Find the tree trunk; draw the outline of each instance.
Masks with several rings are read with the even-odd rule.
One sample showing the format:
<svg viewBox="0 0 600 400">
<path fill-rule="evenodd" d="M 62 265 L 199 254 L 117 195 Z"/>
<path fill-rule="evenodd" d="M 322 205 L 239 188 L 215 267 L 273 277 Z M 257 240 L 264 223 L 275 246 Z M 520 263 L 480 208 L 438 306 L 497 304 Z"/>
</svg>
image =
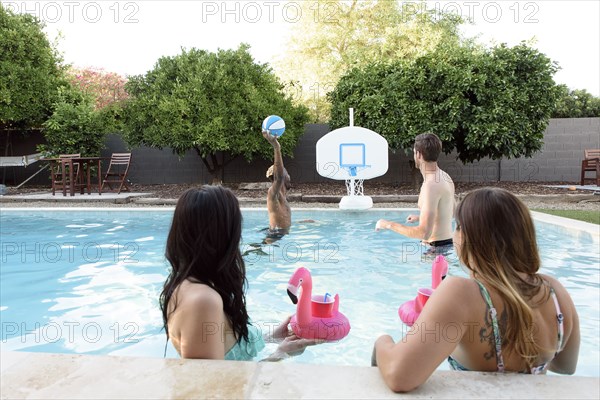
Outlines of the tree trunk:
<svg viewBox="0 0 600 400">
<path fill-rule="evenodd" d="M 232 157 L 225 161 L 225 152 L 212 153 L 203 158 L 200 148 L 196 147 L 195 149 L 197 153 L 200 157 L 203 163 L 212 177 L 211 185 L 218 185 L 224 183 L 224 170 L 226 165 L 237 157 Z M 219 161 L 218 153 L 222 154 Z"/>
<path fill-rule="evenodd" d="M 212 174 L 212 180 L 211 185 L 221 185 L 223 182 L 223 170 L 224 170 L 222 166 L 218 165 L 215 169 Z"/>
<path fill-rule="evenodd" d="M 223 183 L 223 162 L 219 163 L 217 155 L 213 153 L 213 154 L 210 155 L 213 167 L 212 171 L 210 171 L 212 175 L 212 185 L 219 185 Z"/>
<path fill-rule="evenodd" d="M 500 182 L 501 180 L 501 163 L 502 159 L 500 159 L 502 158 L 498 159 L 498 169 L 497 178 L 497 182 Z"/>
</svg>

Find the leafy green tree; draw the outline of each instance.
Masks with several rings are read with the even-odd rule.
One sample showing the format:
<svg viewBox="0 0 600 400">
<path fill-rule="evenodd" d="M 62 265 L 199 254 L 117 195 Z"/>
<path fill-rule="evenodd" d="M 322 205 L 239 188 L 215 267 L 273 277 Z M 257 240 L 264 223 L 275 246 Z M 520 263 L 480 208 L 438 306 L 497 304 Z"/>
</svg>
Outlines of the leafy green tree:
<svg viewBox="0 0 600 400">
<path fill-rule="evenodd" d="M 466 163 L 486 157 L 492 158 L 530 156 L 541 148 L 544 131 L 555 103 L 557 92 L 552 76 L 558 68 L 548 57 L 523 43 L 513 47 L 502 45 L 489 49 L 476 49 L 465 47 L 441 48 L 412 60 L 403 60 L 388 64 L 373 64 L 353 70 L 343 77 L 330 96 L 333 105 L 331 123 L 333 128 L 348 125 L 348 107 L 355 108 L 355 124 L 374 130 L 386 138 L 392 149 L 411 149 L 416 135 L 425 132 L 434 132 L 442 139 L 446 154 L 456 149 L 459 159 Z"/>
<path fill-rule="evenodd" d="M 101 150 L 104 146 L 105 130 L 101 113 L 95 110 L 95 98 L 81 92 L 78 88 L 68 85 L 58 89 L 58 100 L 53 106 L 53 113 L 43 124 L 43 133 L 48 143 L 38 146 L 38 150 L 49 156 L 57 156 L 61 154 L 68 154 L 79 153 L 85 156 L 99 156 Z"/>
<path fill-rule="evenodd" d="M 95 116 L 99 121 L 96 125 L 100 128 L 97 133 L 114 133 L 123 131 L 123 107 L 129 96 L 125 89 L 127 78 L 113 72 L 108 72 L 101 68 L 87 67 L 89 68 L 78 68 L 70 67 L 67 71 L 67 77 L 70 83 L 73 87 L 79 89 L 88 98 L 93 101 Z"/>
<path fill-rule="evenodd" d="M 340 77 L 350 69 L 376 62 L 385 62 L 401 59 L 414 59 L 442 46 L 453 46 L 461 41 L 458 29 L 463 20 L 458 16 L 428 9 L 423 1 L 406 2 L 382 0 L 315 0 L 296 3 L 301 11 L 299 20 L 292 28 L 285 55 L 275 63 L 276 72 L 286 84 L 286 90 L 302 103 L 309 107 L 313 120 L 321 122 L 328 120 L 330 107 L 325 94 L 334 89 Z"/>
<path fill-rule="evenodd" d="M 573 118 L 596 117 L 600 117 L 600 98 L 594 96 L 585 90 L 571 90 L 565 85 L 559 85 L 558 87 L 559 95 L 556 104 L 556 106 L 552 114 L 552 118 Z"/>
<path fill-rule="evenodd" d="M 220 50 L 215 53 L 195 49 L 185 50 L 177 56 L 160 58 L 154 68 L 145 75 L 131 77 L 125 88 L 132 97 L 125 106 L 124 128 L 125 138 L 130 145 L 145 145 L 158 148 L 170 147 L 181 156 L 187 151 L 192 149 L 196 151 L 213 177 L 213 182 L 222 181 L 223 168 L 235 157 L 242 156 L 249 161 L 255 156 L 273 159 L 272 148 L 260 134 L 261 121 L 270 114 L 277 114 L 286 121 L 286 133 L 280 140 L 283 155 L 291 155 L 308 119 L 306 108 L 293 105 L 291 99 L 283 94 L 280 83 L 268 65 L 255 63 L 246 45 L 242 45 L 236 50 Z"/>
<path fill-rule="evenodd" d="M 58 94 L 57 87 L 64 83 L 64 75 L 60 56 L 50 43 L 42 30 L 43 24 L 33 16 L 26 14 L 14 14 L 11 10 L 5 9 L 0 3 L 0 130 L 9 129 L 38 128 L 51 115 L 52 105 L 56 100 Z"/>
</svg>

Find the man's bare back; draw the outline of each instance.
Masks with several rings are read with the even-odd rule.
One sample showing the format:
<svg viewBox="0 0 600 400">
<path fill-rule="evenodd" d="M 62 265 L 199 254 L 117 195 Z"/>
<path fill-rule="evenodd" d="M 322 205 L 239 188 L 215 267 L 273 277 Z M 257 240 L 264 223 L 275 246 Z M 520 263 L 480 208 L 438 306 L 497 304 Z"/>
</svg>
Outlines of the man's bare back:
<svg viewBox="0 0 600 400">
<path fill-rule="evenodd" d="M 429 217 L 433 219 L 433 223 L 429 237 L 422 239 L 428 242 L 441 241 L 452 238 L 452 221 L 455 201 L 454 196 L 455 191 L 454 184 L 450 176 L 445 172 L 438 168 L 436 172 L 431 174 L 426 175 L 419 194 L 418 206 L 421 211 L 419 219 L 423 219 L 425 213 L 429 213 Z"/>
<path fill-rule="evenodd" d="M 455 203 L 454 194 L 454 184 L 450 176 L 438 167 L 437 160 L 442 148 L 442 144 L 439 138 L 433 134 L 422 134 L 415 139 L 414 158 L 416 167 L 420 170 L 424 180 L 420 191 L 418 203 L 420 215 L 409 215 L 406 222 L 410 224 L 419 223 L 415 227 L 381 219 L 376 223 L 376 230 L 388 229 L 406 236 L 418 239 L 434 246 L 446 246 L 452 244 L 452 221 Z"/>
<path fill-rule="evenodd" d="M 291 225 L 291 209 L 287 201 L 285 185 L 283 186 L 283 190 L 276 190 L 275 183 L 268 189 L 267 202 L 267 207 L 269 215 L 269 226 L 271 230 L 276 230 L 281 229 L 288 230 Z"/>
</svg>

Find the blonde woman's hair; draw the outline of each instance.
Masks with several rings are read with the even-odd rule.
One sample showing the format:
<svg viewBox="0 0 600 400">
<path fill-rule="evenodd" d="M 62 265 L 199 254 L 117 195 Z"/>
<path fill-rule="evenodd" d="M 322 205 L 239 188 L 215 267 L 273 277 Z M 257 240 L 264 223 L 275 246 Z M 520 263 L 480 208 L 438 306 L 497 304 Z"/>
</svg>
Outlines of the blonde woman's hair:
<svg viewBox="0 0 600 400">
<path fill-rule="evenodd" d="M 544 285 L 544 281 L 536 274 L 540 267 L 540 259 L 536 239 L 535 228 L 529 210 L 516 196 L 505 190 L 497 188 L 482 188 L 467 194 L 457 207 L 455 214 L 457 228 L 461 231 L 463 244 L 459 250 L 459 258 L 472 273 L 475 278 L 495 289 L 504 301 L 507 318 L 505 332 L 501 332 L 503 351 L 508 354 L 516 352 L 524 361 L 529 371 L 535 364 L 542 349 L 534 340 L 534 328 L 531 301 Z M 522 279 L 520 273 L 526 274 L 526 279 Z"/>
</svg>

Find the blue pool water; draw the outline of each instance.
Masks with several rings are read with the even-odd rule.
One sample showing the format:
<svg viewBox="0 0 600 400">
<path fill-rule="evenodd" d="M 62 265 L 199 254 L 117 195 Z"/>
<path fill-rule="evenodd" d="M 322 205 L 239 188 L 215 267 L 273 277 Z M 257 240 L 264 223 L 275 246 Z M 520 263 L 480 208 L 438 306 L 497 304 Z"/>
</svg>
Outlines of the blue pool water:
<svg viewBox="0 0 600 400">
<path fill-rule="evenodd" d="M 169 266 L 164 258 L 164 247 L 172 215 L 170 210 L 88 211 L 82 212 L 65 210 L 24 212 L 3 210 L 0 216 L 0 295 L 1 349 L 30 351 L 163 357 L 165 339 L 157 300 Z M 398 319 L 397 310 L 400 304 L 414 297 L 418 288 L 430 285 L 431 260 L 421 258 L 422 249 L 414 241 L 388 231 L 374 232 L 374 225 L 378 218 L 404 221 L 409 212 L 373 210 L 361 213 L 342 212 L 337 210 L 295 211 L 293 232 L 272 245 L 261 245 L 267 220 L 266 210 L 245 210 L 242 251 L 247 253 L 246 260 L 249 285 L 247 299 L 249 313 L 257 325 L 266 329 L 296 311 L 286 294 L 287 282 L 297 267 L 305 266 L 313 272 L 313 293 L 339 293 L 341 310 L 350 320 L 352 328 L 349 336 L 341 341 L 309 348 L 290 362 L 369 366 L 373 341 L 382 333 L 390 333 L 397 340 L 408 330 Z M 554 275 L 567 287 L 575 302 L 581 319 L 582 343 L 577 375 L 599 376 L 600 281 L 598 244 L 588 235 L 574 236 L 559 226 L 536 222 L 544 272 Z M 450 274 L 464 275 L 454 256 L 450 254 Z M 276 346 L 270 343 L 263 352 L 266 356 Z M 166 355 L 177 357 L 169 343 Z M 447 369 L 445 362 L 440 368 Z"/>
</svg>

